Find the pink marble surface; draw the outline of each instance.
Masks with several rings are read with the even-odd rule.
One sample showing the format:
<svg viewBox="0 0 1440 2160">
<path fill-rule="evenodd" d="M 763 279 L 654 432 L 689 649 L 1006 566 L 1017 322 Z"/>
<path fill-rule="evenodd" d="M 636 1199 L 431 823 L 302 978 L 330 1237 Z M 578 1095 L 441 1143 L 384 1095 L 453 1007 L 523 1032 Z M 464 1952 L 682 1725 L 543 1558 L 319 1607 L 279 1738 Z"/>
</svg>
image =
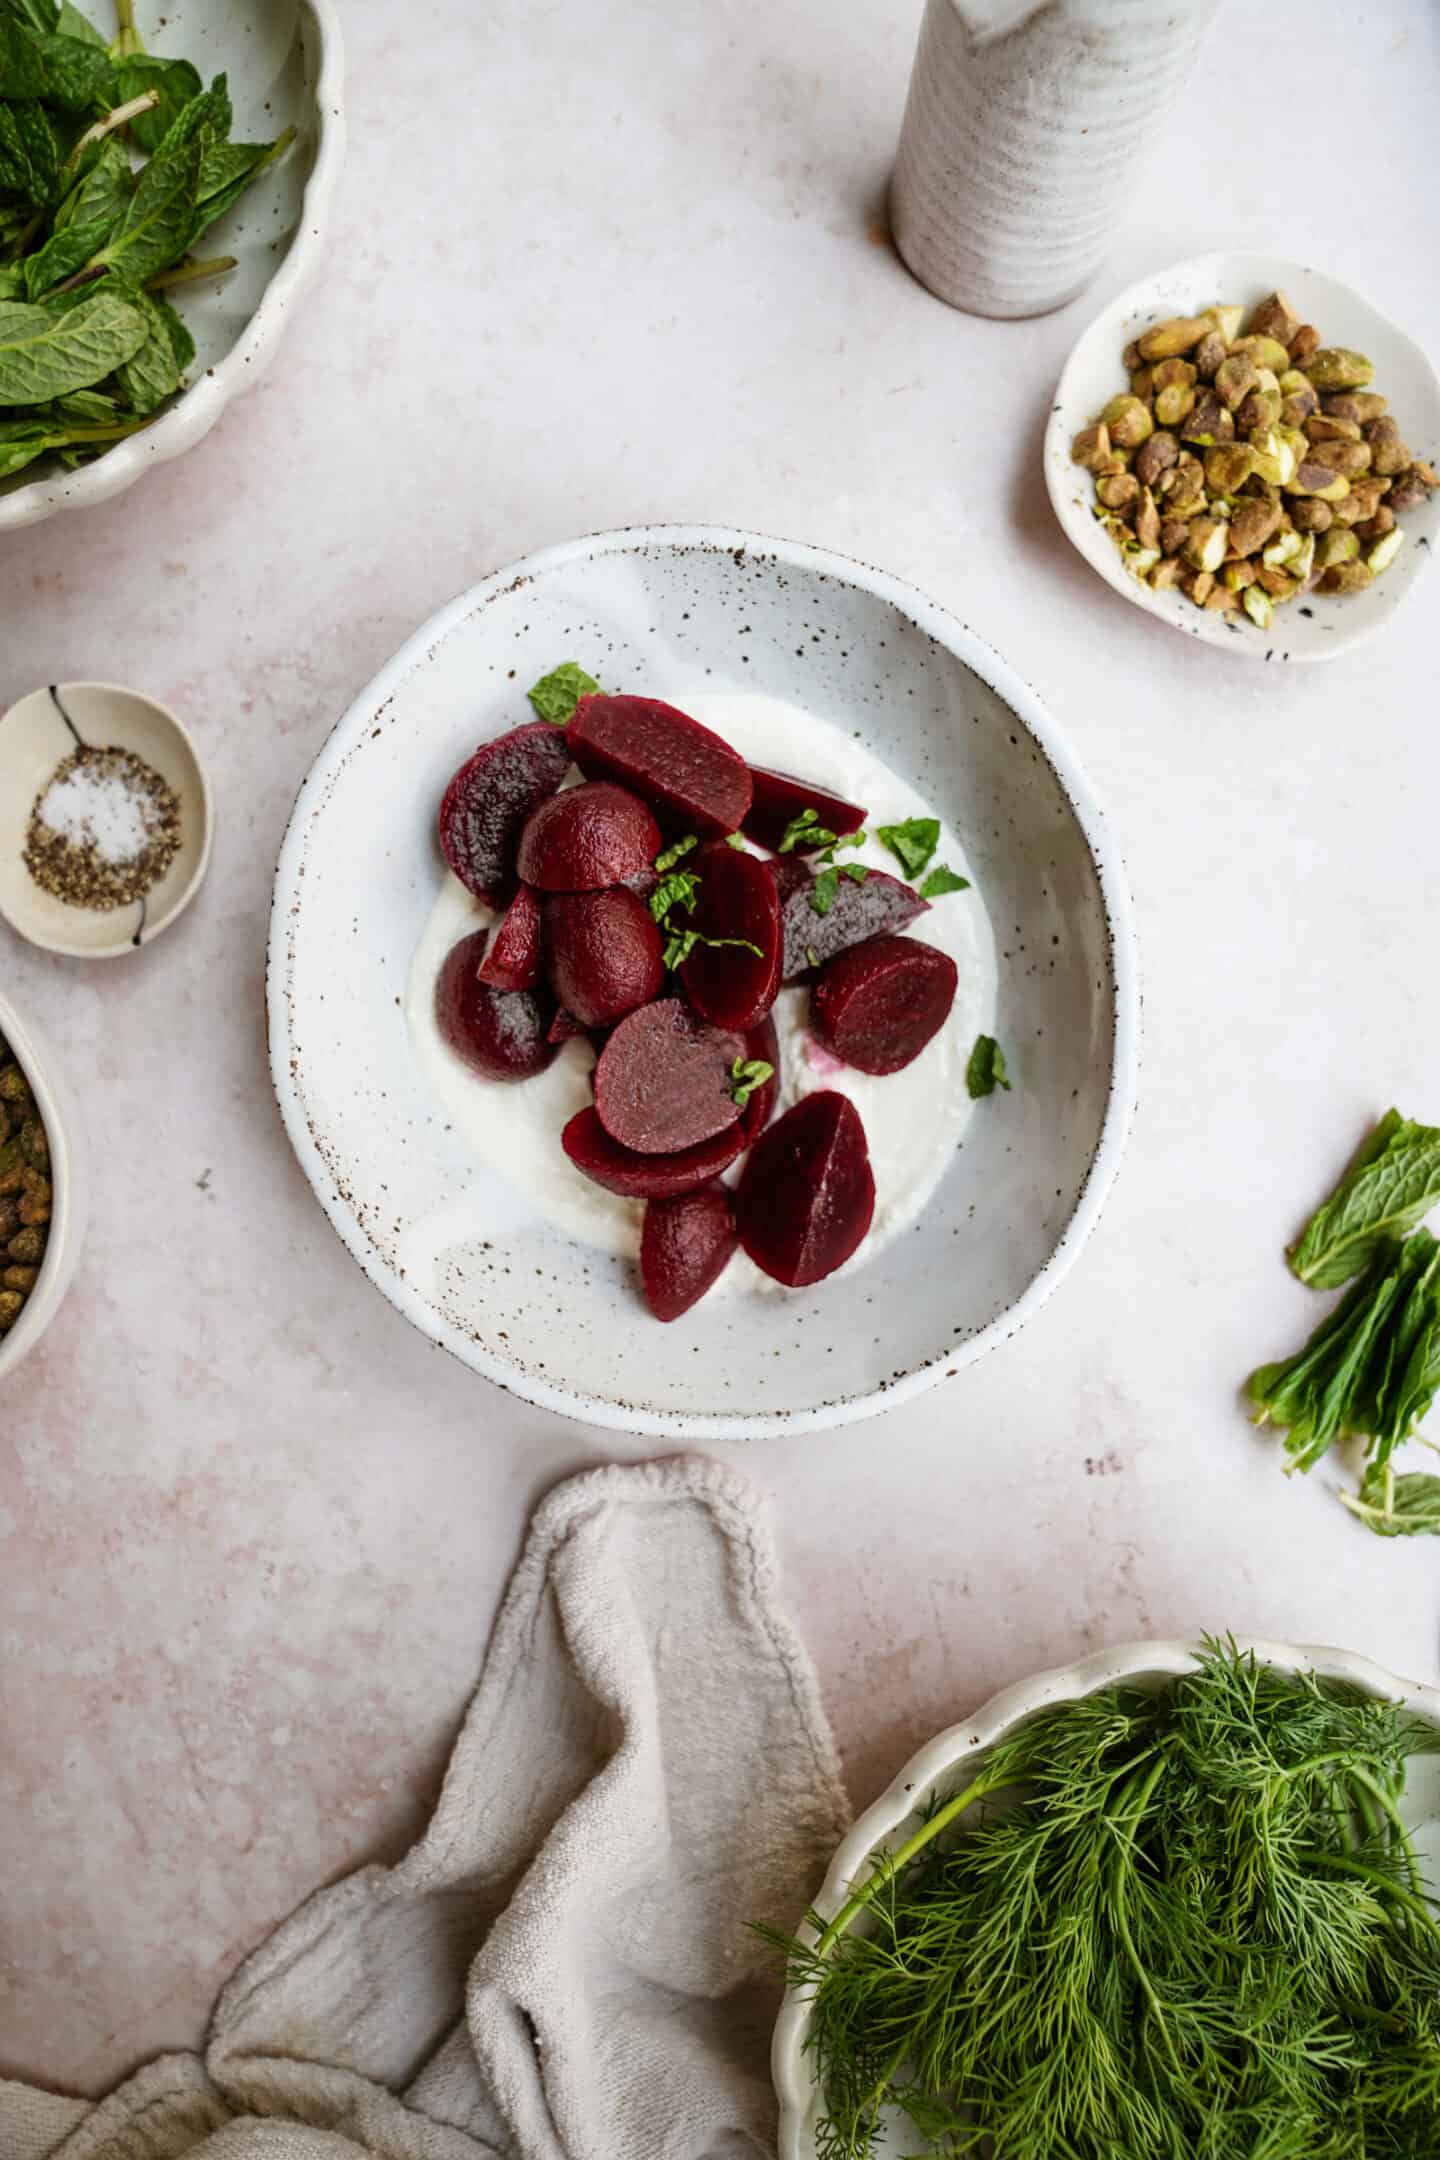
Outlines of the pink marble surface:
<svg viewBox="0 0 1440 2160">
<path fill-rule="evenodd" d="M 6 988 L 47 1026 L 86 1094 L 96 1164 L 92 1227 L 76 1288 L 47 1341 L 0 1397 L 0 2068 L 91 2093 L 154 2050 L 193 2043 L 234 1959 L 319 1881 L 402 1844 L 422 1820 L 533 1498 L 559 1475 L 625 1449 L 503 1397 L 422 1342 L 363 1281 L 325 1225 L 285 1146 L 266 1076 L 261 990 L 269 876 L 292 794 L 332 719 L 414 624 L 486 569 L 574 531 L 651 519 L 710 519 L 781 531 L 876 559 L 947 600 L 1021 665 L 1074 735 L 1122 830 L 1136 892 L 1148 997 L 1141 1113 L 1117 1196 L 1075 1277 L 1022 1337 L 927 1400 L 860 1430 L 724 1453 L 773 1493 L 797 1617 L 816 1654 L 857 1801 L 871 1796 L 910 1746 L 1003 1682 L 1106 1641 L 1219 1626 L 1337 1642 L 1436 1679 L 1435 1553 L 1367 1541 L 1335 1505 L 1329 1473 L 1289 1486 L 1236 1407 L 1238 1378 L 1294 1340 L 1314 1309 L 1281 1268 L 1280 1245 L 1369 1115 L 1389 1102 L 1440 1118 L 1440 1013 L 1433 996 L 1436 602 L 1423 587 L 1383 643 L 1317 671 L 1252 670 L 1168 634 L 1108 593 L 1061 540 L 1039 482 L 1038 438 L 1055 374 L 1091 303 L 1024 325 L 971 322 L 926 297 L 885 249 L 877 215 L 919 11 L 880 0 L 756 11 L 731 0 L 613 0 L 593 11 L 522 1 L 408 14 L 351 0 L 351 154 L 330 261 L 261 388 L 198 449 L 121 501 L 0 541 L 0 704 L 45 680 L 101 674 L 152 691 L 190 719 L 208 756 L 220 807 L 214 870 L 191 915 L 151 949 L 112 968 L 49 959 L 0 934 Z M 1429 140 L 1437 19 L 1420 0 L 1368 15 L 1321 0 L 1305 18 L 1247 18 L 1244 66 L 1227 68 L 1223 128 L 1203 87 L 1184 100 L 1093 302 L 1151 266 L 1240 238 L 1325 262 L 1439 351 L 1440 195 L 1404 142 Z M 1270 139 L 1277 80 L 1297 113 L 1339 81 L 1381 140 L 1358 187 L 1258 211 L 1251 146 Z"/>
</svg>

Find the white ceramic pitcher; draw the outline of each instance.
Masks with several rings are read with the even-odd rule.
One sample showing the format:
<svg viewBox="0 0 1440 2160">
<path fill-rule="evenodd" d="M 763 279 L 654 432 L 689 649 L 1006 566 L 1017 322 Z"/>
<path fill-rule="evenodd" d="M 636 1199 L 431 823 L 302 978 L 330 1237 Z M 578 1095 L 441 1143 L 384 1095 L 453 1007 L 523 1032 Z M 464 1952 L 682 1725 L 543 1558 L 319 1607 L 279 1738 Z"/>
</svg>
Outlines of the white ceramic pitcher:
<svg viewBox="0 0 1440 2160">
<path fill-rule="evenodd" d="M 992 317 L 1022 317 L 1047 312 L 1074 297 L 1096 270 L 1134 192 L 1144 154 L 1191 67 L 1219 0 L 1188 0 L 1175 8 L 1149 0 L 927 0 L 892 187 L 891 218 L 898 250 L 917 278 L 949 304 Z"/>
</svg>

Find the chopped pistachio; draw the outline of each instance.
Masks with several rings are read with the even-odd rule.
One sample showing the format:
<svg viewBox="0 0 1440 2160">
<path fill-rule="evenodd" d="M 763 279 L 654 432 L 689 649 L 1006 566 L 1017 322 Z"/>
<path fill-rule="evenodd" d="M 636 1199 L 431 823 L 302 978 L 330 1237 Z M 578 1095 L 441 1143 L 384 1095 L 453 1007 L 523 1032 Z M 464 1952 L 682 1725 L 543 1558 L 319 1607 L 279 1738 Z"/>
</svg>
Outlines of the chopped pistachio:
<svg viewBox="0 0 1440 2160">
<path fill-rule="evenodd" d="M 1338 564 L 1357 558 L 1360 553 L 1360 542 L 1353 531 L 1334 527 L 1321 537 L 1315 549 L 1314 568 L 1322 573 Z"/>
<path fill-rule="evenodd" d="M 1286 566 L 1287 573 L 1302 584 L 1310 578 L 1313 572 L 1317 540 L 1316 534 L 1306 534 L 1304 546 L 1299 556 Z"/>
<path fill-rule="evenodd" d="M 1179 455 L 1179 442 L 1171 432 L 1161 429 L 1154 432 L 1134 454 L 1133 470 L 1144 485 L 1153 487 L 1165 471 L 1175 465 Z"/>
<path fill-rule="evenodd" d="M 1343 474 L 1352 481 L 1365 475 L 1370 469 L 1373 453 L 1368 442 L 1332 441 L 1315 444 L 1310 449 L 1307 461 Z"/>
<path fill-rule="evenodd" d="M 1275 426 L 1280 422 L 1283 402 L 1278 387 L 1268 388 L 1262 383 L 1251 390 L 1243 400 L 1235 415 L 1236 430 L 1244 433 Z"/>
<path fill-rule="evenodd" d="M 1314 498 L 1294 501 L 1290 506 L 1290 515 L 1295 526 L 1302 532 L 1318 533 L 1328 529 L 1332 521 L 1332 510 L 1329 504 Z"/>
<path fill-rule="evenodd" d="M 1157 590 L 1166 590 L 1174 587 L 1178 584 L 1183 573 L 1183 566 L 1178 555 L 1166 553 L 1150 573 L 1149 580 L 1152 587 Z"/>
<path fill-rule="evenodd" d="M 1240 606 L 1240 597 L 1223 584 L 1215 584 L 1206 596 L 1203 605 L 1208 612 L 1224 613 L 1237 612 Z"/>
<path fill-rule="evenodd" d="M 1166 515 L 1162 521 L 1160 531 L 1160 545 L 1163 553 L 1168 556 L 1178 554 L 1187 541 L 1189 529 L 1187 521 Z"/>
<path fill-rule="evenodd" d="M 1371 546 L 1365 556 L 1365 563 L 1372 575 L 1379 575 L 1393 562 L 1403 543 L 1405 533 L 1396 526 Z"/>
<path fill-rule="evenodd" d="M 1159 551 L 1161 521 L 1153 495 L 1148 488 L 1142 488 L 1135 516 L 1135 533 L 1143 549 Z"/>
<path fill-rule="evenodd" d="M 1189 387 L 1195 383 L 1197 370 L 1189 361 L 1179 357 L 1171 357 L 1157 363 L 1152 367 L 1153 385 L 1155 393 L 1172 386 Z"/>
<path fill-rule="evenodd" d="M 1225 340 L 1227 345 L 1238 336 L 1244 312 L 1240 305 L 1218 304 L 1204 311 L 1204 318 Z"/>
<path fill-rule="evenodd" d="M 1122 394 L 1110 399 L 1099 417 L 1107 427 L 1113 444 L 1127 450 L 1139 447 L 1152 432 L 1153 424 L 1151 415 L 1142 401 L 1131 394 Z"/>
<path fill-rule="evenodd" d="M 1276 429 L 1257 430 L 1251 438 L 1251 446 L 1254 457 L 1254 471 L 1263 479 L 1278 487 L 1292 486 L 1298 460 L 1293 445 Z"/>
<path fill-rule="evenodd" d="M 1371 381 L 1374 370 L 1370 360 L 1354 350 L 1345 348 L 1320 348 L 1307 357 L 1306 370 L 1314 387 L 1321 391 L 1343 391 L 1361 388 Z"/>
<path fill-rule="evenodd" d="M 1394 512 L 1399 514 L 1420 506 L 1426 499 L 1433 482 L 1426 483 L 1424 472 L 1429 470 L 1418 461 L 1395 479 L 1388 500 Z"/>
<path fill-rule="evenodd" d="M 1122 356 L 1122 362 L 1127 370 L 1133 370 L 1139 366 L 1141 357 L 1138 342 L 1132 340 L 1124 349 Z"/>
<path fill-rule="evenodd" d="M 1073 439 L 1071 455 L 1073 462 L 1088 469 L 1094 469 L 1099 461 L 1109 456 L 1111 447 L 1109 433 L 1105 423 L 1101 422 L 1081 430 Z"/>
<path fill-rule="evenodd" d="M 1247 559 L 1241 558 L 1226 563 L 1221 574 L 1222 582 L 1232 591 L 1241 591 L 1255 580 L 1256 570 Z"/>
<path fill-rule="evenodd" d="M 1351 420 L 1362 425 L 1386 415 L 1388 402 L 1385 397 L 1367 390 L 1328 392 L 1321 398 L 1321 408 L 1327 415 Z"/>
<path fill-rule="evenodd" d="M 1248 357 L 1257 368 L 1266 367 L 1277 375 L 1289 367 L 1289 356 L 1285 346 L 1275 339 L 1262 335 L 1249 335 L 1232 341 L 1230 347 L 1231 357 Z"/>
<path fill-rule="evenodd" d="M 1300 533 L 1294 530 L 1284 531 L 1263 550 L 1263 560 L 1265 564 L 1278 569 L 1290 563 L 1301 555 L 1305 543 Z"/>
<path fill-rule="evenodd" d="M 1215 572 L 1224 561 L 1229 541 L 1229 528 L 1225 523 L 1206 517 L 1200 517 L 1192 521 L 1185 551 L 1188 560 L 1197 571 Z"/>
<path fill-rule="evenodd" d="M 1258 370 L 1251 358 L 1244 355 L 1231 355 L 1221 364 L 1214 379 L 1215 393 L 1233 413 L 1259 381 Z"/>
<path fill-rule="evenodd" d="M 1252 309 L 1247 326 L 1248 333 L 1268 336 L 1288 347 L 1300 327 L 1300 319 L 1286 296 L 1277 290 Z"/>
<path fill-rule="evenodd" d="M 1317 401 L 1314 391 L 1307 390 L 1306 392 L 1289 394 L 1282 398 L 1280 417 L 1283 424 L 1292 428 L 1300 428 L 1315 410 Z"/>
<path fill-rule="evenodd" d="M 1363 541 L 1373 543 L 1395 529 L 1396 519 L 1393 511 L 1386 503 L 1380 503 L 1374 515 L 1351 529 L 1357 531 Z"/>
<path fill-rule="evenodd" d="M 1302 324 L 1288 343 L 1290 360 L 1297 366 L 1304 366 L 1313 352 L 1319 348 L 1320 342 L 1319 332 L 1313 325 Z"/>
<path fill-rule="evenodd" d="M 1213 446 L 1205 453 L 1204 468 L 1207 485 L 1215 494 L 1228 496 L 1238 491 L 1250 476 L 1255 466 L 1255 452 L 1249 444 L 1237 443 Z"/>
<path fill-rule="evenodd" d="M 1143 333 L 1138 341 L 1143 360 L 1154 361 L 1187 353 L 1200 342 L 1212 325 L 1206 317 L 1176 317 L 1154 326 Z"/>
<path fill-rule="evenodd" d="M 1126 472 L 1129 468 L 1128 453 L 1113 449 L 1105 455 L 1097 459 L 1092 469 L 1098 477 Z"/>
<path fill-rule="evenodd" d="M 1208 381 L 1212 379 L 1227 353 L 1227 341 L 1219 331 L 1211 328 L 1193 350 L 1192 361 L 1200 378 Z"/>
<path fill-rule="evenodd" d="M 1146 579 L 1151 571 L 1157 566 L 1161 558 L 1158 547 L 1144 548 L 1132 547 L 1125 551 L 1126 564 L 1131 573 L 1141 579 Z"/>
<path fill-rule="evenodd" d="M 1304 432 L 1310 442 L 1342 441 L 1357 442 L 1362 439 L 1360 425 L 1353 421 L 1320 413 L 1312 413 L 1304 423 Z"/>
<path fill-rule="evenodd" d="M 1364 425 L 1364 438 L 1372 451 L 1372 470 L 1384 477 L 1393 477 L 1406 470 L 1411 462 L 1411 455 L 1393 418 L 1383 415 Z"/>
<path fill-rule="evenodd" d="M 1138 500 L 1141 490 L 1140 483 L 1132 473 L 1122 473 L 1104 477 L 1097 482 L 1096 492 L 1099 499 L 1108 509 L 1117 511 Z"/>
<path fill-rule="evenodd" d="M 1357 560 L 1337 565 L 1326 571 L 1320 581 L 1319 589 L 1325 593 L 1342 593 L 1364 589 L 1372 580 L 1372 573 L 1367 563 Z"/>
<path fill-rule="evenodd" d="M 1214 574 L 1208 571 L 1198 571 L 1190 568 L 1180 581 L 1182 590 L 1198 605 L 1202 605 L 1215 583 Z"/>
<path fill-rule="evenodd" d="M 1269 628 L 1273 615 L 1273 605 L 1270 597 L 1257 582 L 1243 590 L 1241 601 L 1245 612 L 1259 628 Z"/>
<path fill-rule="evenodd" d="M 1282 601 L 1291 597 L 1297 589 L 1297 581 L 1283 570 L 1273 568 L 1263 563 L 1256 569 L 1256 582 L 1274 601 Z"/>
<path fill-rule="evenodd" d="M 1154 389 L 1154 369 L 1147 365 L 1134 369 L 1130 375 L 1130 393 L 1147 403 L 1152 396 Z"/>
<path fill-rule="evenodd" d="M 1247 557 L 1259 551 L 1277 532 L 1283 514 L 1279 504 L 1262 498 L 1245 499 L 1236 513 L 1229 530 L 1230 542 L 1240 555 Z"/>
<path fill-rule="evenodd" d="M 1232 414 L 1213 388 L 1198 393 L 1181 432 L 1184 440 L 1208 446 L 1218 442 L 1233 440 L 1235 430 Z"/>
<path fill-rule="evenodd" d="M 1293 476 L 1286 484 L 1293 493 L 1317 496 L 1334 504 L 1343 500 L 1350 493 L 1350 484 L 1346 475 L 1316 461 L 1308 459 L 1301 462 Z"/>
<path fill-rule="evenodd" d="M 1158 390 L 1154 400 L 1155 417 L 1162 427 L 1173 428 L 1183 422 L 1191 412 L 1196 401 L 1196 392 L 1192 386 L 1173 384 Z"/>
</svg>

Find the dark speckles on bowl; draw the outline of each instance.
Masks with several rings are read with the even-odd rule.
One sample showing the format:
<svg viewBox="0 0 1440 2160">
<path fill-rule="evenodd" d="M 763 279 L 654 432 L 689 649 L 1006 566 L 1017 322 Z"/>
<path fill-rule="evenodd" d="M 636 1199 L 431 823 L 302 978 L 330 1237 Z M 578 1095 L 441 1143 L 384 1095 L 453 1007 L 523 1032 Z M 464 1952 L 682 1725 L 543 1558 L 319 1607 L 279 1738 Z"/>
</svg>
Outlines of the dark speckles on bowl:
<svg viewBox="0 0 1440 2160">
<path fill-rule="evenodd" d="M 957 1370 L 1015 1331 L 1060 1278 L 1089 1231 L 1116 1168 L 1133 1100 L 1137 994 L 1124 876 L 1102 817 L 1059 732 L 1026 684 L 975 635 L 899 581 L 822 551 L 705 527 L 610 534 L 556 548 L 485 581 L 418 633 L 337 726 L 301 792 L 277 869 L 268 986 L 273 1072 L 288 1132 L 332 1224 L 371 1279 L 414 1323 L 480 1373 L 543 1406 L 632 1432 L 716 1437 L 838 1424 L 875 1413 Z M 994 921 L 1048 963 L 1002 969 L 998 1034 L 1015 1049 L 1016 1089 L 980 1107 L 935 1198 L 911 1231 L 817 1292 L 714 1295 L 668 1328 L 648 1323 L 628 1264 L 569 1240 L 466 1153 L 427 1095 L 398 1002 L 442 873 L 432 841 L 435 804 L 450 772 L 481 738 L 528 718 L 522 688 L 562 657 L 582 659 L 609 685 L 685 702 L 686 688 L 759 689 L 848 724 L 958 828 Z"/>
</svg>

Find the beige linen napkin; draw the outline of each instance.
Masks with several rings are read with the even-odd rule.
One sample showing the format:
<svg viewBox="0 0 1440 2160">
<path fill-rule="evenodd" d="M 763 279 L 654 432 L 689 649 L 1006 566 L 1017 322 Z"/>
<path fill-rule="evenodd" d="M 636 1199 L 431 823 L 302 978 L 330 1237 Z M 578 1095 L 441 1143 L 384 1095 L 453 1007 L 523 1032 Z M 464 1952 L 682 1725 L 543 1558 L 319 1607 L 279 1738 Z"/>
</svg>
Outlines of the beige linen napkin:
<svg viewBox="0 0 1440 2160">
<path fill-rule="evenodd" d="M 0 2079 L 0 2160 L 355 2160 L 733 2160 L 774 2150 L 767 2039 L 777 2000 L 771 1959 L 745 1928 L 754 1917 L 794 1922 L 812 1894 L 849 1814 L 811 1663 L 777 1603 L 772 1546 L 758 1495 L 736 1474 L 696 1457 L 588 1473 L 560 1487 L 537 1509 L 429 1830 L 396 1868 L 369 1867 L 312 1897 L 242 1965 L 220 1996 L 204 2055 L 161 2058 L 96 2106 Z"/>
</svg>

